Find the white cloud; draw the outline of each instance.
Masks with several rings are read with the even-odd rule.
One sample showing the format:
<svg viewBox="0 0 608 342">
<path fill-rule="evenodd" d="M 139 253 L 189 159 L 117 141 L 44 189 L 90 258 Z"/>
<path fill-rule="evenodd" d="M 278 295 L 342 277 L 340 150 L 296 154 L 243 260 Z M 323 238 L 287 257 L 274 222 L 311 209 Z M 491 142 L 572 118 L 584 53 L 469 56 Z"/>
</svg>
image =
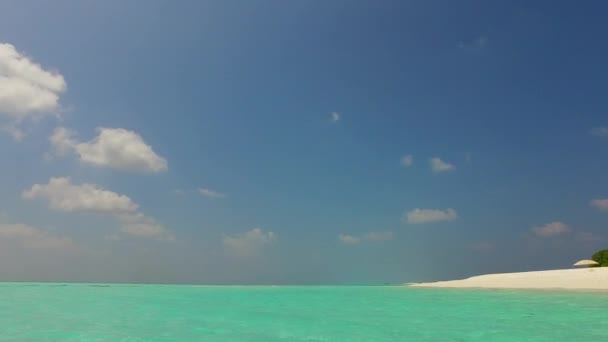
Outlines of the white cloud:
<svg viewBox="0 0 608 342">
<path fill-rule="evenodd" d="M 364 241 L 386 241 L 394 239 L 394 234 L 389 231 L 373 231 L 368 233 L 358 236 L 347 234 L 339 234 L 338 239 L 341 243 L 352 245 L 357 244 Z"/>
<path fill-rule="evenodd" d="M 341 118 L 341 114 L 338 112 L 333 112 L 331 113 L 330 114 L 331 118 L 331 122 L 335 123 L 339 122 Z"/>
<path fill-rule="evenodd" d="M 259 228 L 255 228 L 243 233 L 230 236 L 231 235 L 224 236 L 223 243 L 225 250 L 231 254 L 240 257 L 249 257 L 257 255 L 266 246 L 275 242 L 277 238 L 275 234 L 271 231 L 265 232 Z"/>
<path fill-rule="evenodd" d="M 0 240 L 15 242 L 19 243 L 24 247 L 33 249 L 56 250 L 64 250 L 75 246 L 73 242 L 70 238 L 62 237 L 56 237 L 43 230 L 21 223 L 0 223 Z"/>
<path fill-rule="evenodd" d="M 352 235 L 344 234 L 339 234 L 338 237 L 339 241 L 345 244 L 348 244 L 352 245 L 357 244 L 360 242 L 361 238 Z"/>
<path fill-rule="evenodd" d="M 374 241 L 386 241 L 391 240 L 394 238 L 394 234 L 390 231 L 373 231 L 364 235 L 364 239 Z"/>
<path fill-rule="evenodd" d="M 608 199 L 595 199 L 590 202 L 590 204 L 591 206 L 603 211 L 608 211 Z"/>
<path fill-rule="evenodd" d="M 435 173 L 451 171 L 455 168 L 454 165 L 451 164 L 447 162 L 442 161 L 440 158 L 436 157 L 437 158 L 432 158 L 429 160 L 431 167 L 432 171 Z"/>
<path fill-rule="evenodd" d="M 70 178 L 51 178 L 47 184 L 35 184 L 30 189 L 23 192 L 22 197 L 26 199 L 46 199 L 52 209 L 69 212 L 82 211 L 113 214 L 125 212 L 134 212 L 138 209 L 138 205 L 133 202 L 129 197 L 110 191 L 101 188 L 94 184 L 85 183 L 78 185 L 72 184 Z"/>
<path fill-rule="evenodd" d="M 400 162 L 401 166 L 406 167 L 406 168 L 412 166 L 414 162 L 413 156 L 411 155 L 406 155 L 402 157 L 401 156 Z"/>
<path fill-rule="evenodd" d="M 198 190 L 201 195 L 205 197 L 212 198 L 224 198 L 228 196 L 226 194 L 215 191 L 205 188 L 199 188 Z"/>
<path fill-rule="evenodd" d="M 132 131 L 120 128 L 97 128 L 98 135 L 89 142 L 79 142 L 74 138 L 76 133 L 64 128 L 57 128 L 50 138 L 50 142 L 54 147 L 57 154 L 64 155 L 69 152 L 73 152 L 79 156 L 81 162 L 97 166 L 110 168 L 127 171 L 146 172 L 156 173 L 168 170 L 167 161 L 153 151 L 152 147 L 146 144 L 140 135 Z"/>
<path fill-rule="evenodd" d="M 67 129 L 62 127 L 57 127 L 54 131 L 49 140 L 52 146 L 54 147 L 56 154 L 60 155 L 64 155 L 73 150 L 77 144 L 76 140 L 74 138 L 75 133 Z"/>
<path fill-rule="evenodd" d="M 60 108 L 59 97 L 66 89 L 66 84 L 62 74 L 46 70 L 40 65 L 35 63 L 29 58 L 16 50 L 12 44 L 0 43 L 0 115 L 6 116 L 9 122 L 10 130 L 16 138 L 23 137 L 23 133 L 17 126 L 26 119 L 36 119 L 43 116 L 57 113 Z"/>
<path fill-rule="evenodd" d="M 175 241 L 174 235 L 162 225 L 155 221 L 154 219 L 147 217 L 141 213 L 136 213 L 134 214 L 124 214 L 117 216 L 117 218 L 121 224 L 120 230 L 124 233 L 135 236 L 154 239 L 162 241 Z"/>
<path fill-rule="evenodd" d="M 402 221 L 412 224 L 420 224 L 437 222 L 446 221 L 454 221 L 459 217 L 457 213 L 454 209 L 449 208 L 445 210 L 435 209 L 421 209 L 417 208 L 411 211 L 410 211 L 403 215 Z"/>
<path fill-rule="evenodd" d="M 121 225 L 121 232 L 131 235 L 169 241 L 174 239 L 171 233 L 153 219 L 146 216 L 138 211 L 138 205 L 128 197 L 102 188 L 94 184 L 85 183 L 77 185 L 72 183 L 70 178 L 51 178 L 47 184 L 36 184 L 21 194 L 23 199 L 43 199 L 47 200 L 51 209 L 67 212 L 88 212 L 109 215 L 115 218 Z"/>
<path fill-rule="evenodd" d="M 596 136 L 607 137 L 608 135 L 608 127 L 600 126 L 602 127 L 595 127 L 590 130 L 590 134 Z"/>
<path fill-rule="evenodd" d="M 552 237 L 568 233 L 572 230 L 564 223 L 559 221 L 554 221 L 556 222 L 551 222 L 541 226 L 532 227 L 531 230 L 534 234 L 540 237 Z"/>
</svg>

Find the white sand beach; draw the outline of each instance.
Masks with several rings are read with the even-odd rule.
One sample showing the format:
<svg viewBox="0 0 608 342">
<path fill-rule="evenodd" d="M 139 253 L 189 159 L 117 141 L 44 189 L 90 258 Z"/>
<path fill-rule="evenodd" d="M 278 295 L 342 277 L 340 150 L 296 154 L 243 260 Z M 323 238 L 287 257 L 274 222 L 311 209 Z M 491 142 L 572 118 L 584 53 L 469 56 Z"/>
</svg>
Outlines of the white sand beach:
<svg viewBox="0 0 608 342">
<path fill-rule="evenodd" d="M 420 287 L 455 288 L 484 288 L 507 289 L 559 289 L 582 290 L 608 290 L 608 267 L 597 267 L 595 268 L 571 269 L 540 271 L 494 274 L 482 275 L 460 280 L 442 281 L 426 283 L 417 283 L 409 284 L 409 286 Z"/>
</svg>

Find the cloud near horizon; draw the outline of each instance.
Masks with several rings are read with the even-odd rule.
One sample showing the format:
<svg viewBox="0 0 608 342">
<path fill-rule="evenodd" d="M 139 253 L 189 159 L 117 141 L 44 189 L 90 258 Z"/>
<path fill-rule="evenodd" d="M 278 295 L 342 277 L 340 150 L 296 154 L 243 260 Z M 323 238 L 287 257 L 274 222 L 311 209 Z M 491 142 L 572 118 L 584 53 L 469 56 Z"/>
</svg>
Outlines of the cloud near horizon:
<svg viewBox="0 0 608 342">
<path fill-rule="evenodd" d="M 46 231 L 34 227 L 23 223 L 6 223 L 0 222 L 0 240 L 9 241 L 18 243 L 24 248 L 48 251 L 53 250 L 63 251 L 75 248 L 75 245 L 72 239 L 67 237 L 59 237 L 53 236 Z"/>
<path fill-rule="evenodd" d="M 35 184 L 28 190 L 22 192 L 22 198 L 30 200 L 37 199 L 43 199 L 47 201 L 51 209 L 66 212 L 85 212 L 109 215 L 115 218 L 121 225 L 120 230 L 124 233 L 137 236 L 169 241 L 174 239 L 170 231 L 166 230 L 163 226 L 138 211 L 139 207 L 132 199 L 127 196 L 104 189 L 95 184 L 85 183 L 74 185 L 69 177 L 59 177 L 51 178 L 47 184 Z"/>
<path fill-rule="evenodd" d="M 252 257 L 257 255 L 267 246 L 276 242 L 277 238 L 276 234 L 271 231 L 264 232 L 261 228 L 255 228 L 243 233 L 231 235 L 225 235 L 223 238 L 223 245 L 226 252 L 233 256 L 246 258 L 247 257 Z"/>
<path fill-rule="evenodd" d="M 566 224 L 560 221 L 554 221 L 541 226 L 536 226 L 531 228 L 532 233 L 533 233 L 537 236 L 545 238 L 553 237 L 569 233 L 572 230 Z"/>
<path fill-rule="evenodd" d="M 394 236 L 393 232 L 389 231 L 372 231 L 365 234 L 359 236 L 347 234 L 339 234 L 338 239 L 341 243 L 350 245 L 354 245 L 364 241 L 384 241 L 393 240 Z"/>
<path fill-rule="evenodd" d="M 41 117 L 51 115 L 57 115 L 60 109 L 59 96 L 66 90 L 67 86 L 63 76 L 57 72 L 46 70 L 40 65 L 33 62 L 30 58 L 16 50 L 15 46 L 7 43 L 0 43 L 0 114 L 8 120 L 2 125 L 6 125 L 3 130 L 9 132 L 15 140 L 19 141 L 25 136 L 20 126 L 24 120 L 35 120 Z"/>
<path fill-rule="evenodd" d="M 435 209 L 423 209 L 417 208 L 405 213 L 402 217 L 402 222 L 412 224 L 421 224 L 439 222 L 445 221 L 446 222 L 453 221 L 459 218 L 457 211 L 451 208 L 445 210 Z"/>
<path fill-rule="evenodd" d="M 69 153 L 73 153 L 77 155 L 81 162 L 100 167 L 105 167 L 125 171 L 152 173 L 157 173 L 169 170 L 168 169 L 167 161 L 153 150 L 151 146 L 145 143 L 142 137 L 135 132 L 120 128 L 105 128 L 101 127 L 96 129 L 98 135 L 89 142 L 78 142 L 75 138 L 75 132 L 62 127 L 57 128 L 49 139 L 55 150 L 55 154 L 60 155 L 65 155 Z"/>
<path fill-rule="evenodd" d="M 149 238 L 161 241 L 167 241 L 171 242 L 176 240 L 173 234 L 162 225 L 152 218 L 148 217 L 141 213 L 135 213 L 123 214 L 116 216 L 117 220 L 121 223 L 120 230 L 122 232 L 131 235 L 145 238 Z"/>
</svg>

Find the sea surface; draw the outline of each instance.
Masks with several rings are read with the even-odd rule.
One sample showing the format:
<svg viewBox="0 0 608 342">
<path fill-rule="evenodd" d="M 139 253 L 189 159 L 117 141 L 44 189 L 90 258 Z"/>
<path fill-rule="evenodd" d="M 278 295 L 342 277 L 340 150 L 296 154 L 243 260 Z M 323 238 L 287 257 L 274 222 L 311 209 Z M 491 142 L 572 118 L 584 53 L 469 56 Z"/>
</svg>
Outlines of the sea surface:
<svg viewBox="0 0 608 342">
<path fill-rule="evenodd" d="M 608 341 L 608 293 L 492 290 L 425 289 L 396 286 L 215 286 L 13 283 L 0 283 L 0 341 L 291 341 Z"/>
</svg>

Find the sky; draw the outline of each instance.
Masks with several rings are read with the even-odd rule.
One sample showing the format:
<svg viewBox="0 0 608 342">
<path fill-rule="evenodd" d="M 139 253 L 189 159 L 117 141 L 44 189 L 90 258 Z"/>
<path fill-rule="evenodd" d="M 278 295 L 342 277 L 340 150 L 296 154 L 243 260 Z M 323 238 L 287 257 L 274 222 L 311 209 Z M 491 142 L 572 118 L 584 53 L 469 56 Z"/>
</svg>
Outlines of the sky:
<svg viewBox="0 0 608 342">
<path fill-rule="evenodd" d="M 0 281 L 57 281 L 224 284 L 383 284 L 458 278 L 483 273 L 565 268 L 608 246 L 608 185 L 606 181 L 608 136 L 606 12 L 606 2 L 532 1 L 264 1 L 57 1 L 9 0 L 0 2 L 0 260 Z"/>
</svg>

